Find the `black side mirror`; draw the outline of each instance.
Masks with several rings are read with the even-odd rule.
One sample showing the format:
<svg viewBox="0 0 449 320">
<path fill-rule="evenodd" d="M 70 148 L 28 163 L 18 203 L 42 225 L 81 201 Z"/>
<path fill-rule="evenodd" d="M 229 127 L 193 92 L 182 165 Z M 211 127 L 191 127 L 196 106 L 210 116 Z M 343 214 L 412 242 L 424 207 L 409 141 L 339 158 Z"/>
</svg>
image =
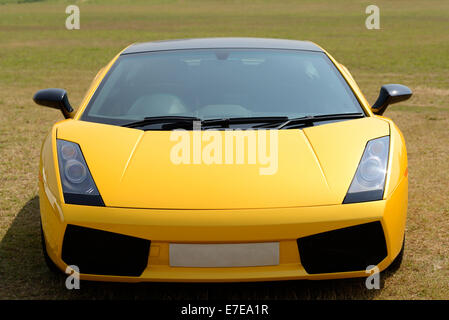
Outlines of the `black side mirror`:
<svg viewBox="0 0 449 320">
<path fill-rule="evenodd" d="M 46 89 L 38 91 L 34 96 L 33 99 L 36 104 L 45 106 L 61 110 L 65 118 L 72 118 L 74 110 L 71 106 L 68 100 L 67 93 L 65 90 L 56 88 L 49 88 L 51 89 Z"/>
<path fill-rule="evenodd" d="M 384 113 L 388 105 L 400 102 L 409 99 L 412 95 L 412 91 L 407 87 L 403 85 L 397 84 L 388 84 L 382 86 L 379 94 L 378 98 L 372 107 L 373 114 L 381 115 Z"/>
</svg>

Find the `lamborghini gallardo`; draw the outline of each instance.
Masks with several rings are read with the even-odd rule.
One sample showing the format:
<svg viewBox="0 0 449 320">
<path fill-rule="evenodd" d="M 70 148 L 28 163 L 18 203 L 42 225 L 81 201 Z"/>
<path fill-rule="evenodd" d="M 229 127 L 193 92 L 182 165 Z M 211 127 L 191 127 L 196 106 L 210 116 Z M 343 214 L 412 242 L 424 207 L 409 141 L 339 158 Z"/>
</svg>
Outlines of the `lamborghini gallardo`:
<svg viewBox="0 0 449 320">
<path fill-rule="evenodd" d="M 404 249 L 408 182 L 407 154 L 403 135 L 391 119 L 382 116 L 388 105 L 408 99 L 413 93 L 405 85 L 384 84 L 376 101 L 371 105 L 366 99 L 348 70 L 321 47 L 308 41 L 254 38 L 207 38 L 148 42 L 132 44 L 120 52 L 97 74 L 80 105 L 76 109 L 71 106 L 66 90 L 53 88 L 38 91 L 33 98 L 37 104 L 61 110 L 65 119 L 54 124 L 42 143 L 39 172 L 39 196 L 43 251 L 46 262 L 53 269 L 64 271 L 69 267 L 79 272 L 81 279 L 104 281 L 225 282 L 366 277 L 373 270 L 382 271 L 401 260 Z"/>
</svg>

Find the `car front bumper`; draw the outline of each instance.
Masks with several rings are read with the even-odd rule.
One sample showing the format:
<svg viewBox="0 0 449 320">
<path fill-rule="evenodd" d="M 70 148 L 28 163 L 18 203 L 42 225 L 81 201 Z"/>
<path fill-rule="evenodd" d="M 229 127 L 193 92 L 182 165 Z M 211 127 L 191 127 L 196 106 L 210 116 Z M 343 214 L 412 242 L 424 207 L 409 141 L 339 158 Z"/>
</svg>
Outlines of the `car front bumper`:
<svg viewBox="0 0 449 320">
<path fill-rule="evenodd" d="M 323 273 L 308 273 L 303 265 L 297 239 L 326 232 L 379 221 L 385 238 L 386 257 L 377 264 L 380 271 L 388 267 L 401 250 L 404 235 L 407 206 L 407 194 L 408 182 L 405 176 L 388 199 L 377 201 L 339 205 L 304 207 L 257 209 L 211 210 L 171 210 L 101 207 L 60 204 L 49 192 L 41 180 L 39 188 L 41 219 L 46 241 L 47 251 L 50 257 L 61 270 L 65 271 L 68 265 L 63 258 L 64 235 L 69 226 L 88 228 L 151 241 L 142 272 L 138 275 L 87 274 L 80 268 L 80 278 L 88 280 L 127 282 L 155 281 L 170 282 L 214 282 L 237 281 L 262 281 L 300 279 L 323 279 L 361 277 L 369 275 L 365 268 L 361 270 Z M 279 265 L 250 267 L 171 267 L 169 261 L 169 243 L 207 244 L 258 243 L 279 241 Z"/>
</svg>

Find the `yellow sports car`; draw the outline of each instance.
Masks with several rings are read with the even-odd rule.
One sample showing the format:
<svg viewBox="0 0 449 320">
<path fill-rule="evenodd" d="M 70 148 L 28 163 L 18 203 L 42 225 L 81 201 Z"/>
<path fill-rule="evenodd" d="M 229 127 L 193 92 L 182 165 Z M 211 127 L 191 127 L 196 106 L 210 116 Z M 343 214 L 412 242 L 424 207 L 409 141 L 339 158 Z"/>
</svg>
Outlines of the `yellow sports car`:
<svg viewBox="0 0 449 320">
<path fill-rule="evenodd" d="M 377 101 L 371 106 L 364 97 L 348 70 L 317 45 L 307 41 L 249 38 L 210 38 L 151 42 L 134 44 L 121 51 L 109 64 L 99 71 L 77 111 L 70 106 L 66 91 L 59 89 L 40 90 L 33 98 L 37 104 L 60 109 L 66 119 L 53 125 L 42 145 L 39 174 L 39 192 L 43 251 L 49 266 L 64 271 L 70 266 L 79 272 L 81 279 L 108 281 L 195 281 L 252 281 L 364 277 L 400 262 L 403 253 L 407 205 L 408 176 L 406 148 L 402 134 L 392 120 L 381 116 L 388 105 L 408 99 L 413 93 L 406 87 L 395 83 L 382 86 Z"/>
</svg>

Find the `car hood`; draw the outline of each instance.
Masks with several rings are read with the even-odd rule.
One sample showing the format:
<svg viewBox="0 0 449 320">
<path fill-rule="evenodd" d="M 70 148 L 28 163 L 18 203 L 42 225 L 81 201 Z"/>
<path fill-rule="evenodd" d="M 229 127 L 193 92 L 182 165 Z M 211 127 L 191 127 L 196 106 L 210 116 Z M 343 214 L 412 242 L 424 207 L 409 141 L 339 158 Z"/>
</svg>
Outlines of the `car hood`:
<svg viewBox="0 0 449 320">
<path fill-rule="evenodd" d="M 266 208 L 341 204 L 349 187 L 368 140 L 390 134 L 387 121 L 372 117 L 358 119 L 341 121 L 300 129 L 274 130 L 263 131 L 266 135 L 256 133 L 256 140 L 263 144 L 251 144 L 245 139 L 243 164 L 237 162 L 238 145 L 235 141 L 249 132 L 245 130 L 234 131 L 234 156 L 226 159 L 231 144 L 225 146 L 227 130 L 217 131 L 148 131 L 68 119 L 57 126 L 57 138 L 78 143 L 95 182 L 106 206 L 136 208 L 183 209 L 223 209 Z M 253 145 L 257 159 L 248 159 L 248 145 Z M 222 150 L 222 157 L 212 151 L 214 145 L 216 150 Z M 187 140 L 190 153 L 187 158 L 185 153 Z M 213 159 L 218 162 L 221 157 L 223 163 L 208 163 Z M 197 144 L 199 139 L 203 140 L 199 149 Z M 271 145 L 271 141 L 277 141 L 277 151 L 275 144 Z M 189 135 L 183 141 L 181 135 Z M 265 140 L 267 149 L 263 149 Z M 183 159 L 186 163 L 177 163 Z"/>
</svg>

